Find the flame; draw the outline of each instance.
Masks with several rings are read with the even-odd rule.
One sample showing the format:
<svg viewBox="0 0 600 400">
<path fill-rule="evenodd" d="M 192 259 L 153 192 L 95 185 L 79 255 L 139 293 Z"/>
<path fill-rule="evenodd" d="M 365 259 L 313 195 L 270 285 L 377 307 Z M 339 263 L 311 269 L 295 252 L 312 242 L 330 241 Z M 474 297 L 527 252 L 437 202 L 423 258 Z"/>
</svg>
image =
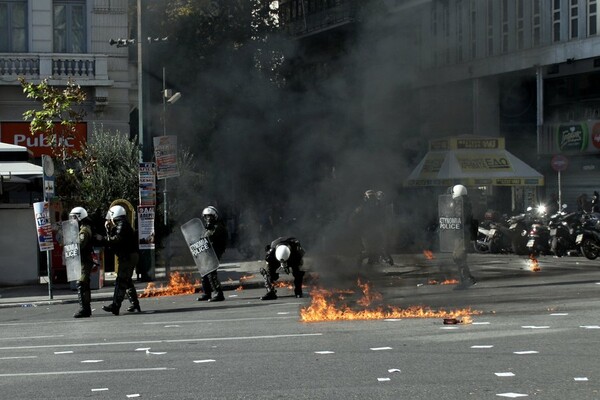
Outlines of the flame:
<svg viewBox="0 0 600 400">
<path fill-rule="evenodd" d="M 455 318 L 460 319 L 462 323 L 471 323 L 471 315 L 478 315 L 482 312 L 467 308 L 447 311 L 442 309 L 434 310 L 428 307 L 418 306 L 410 306 L 404 309 L 388 305 L 379 305 L 372 309 L 366 309 L 373 302 L 379 302 L 383 299 L 380 293 L 372 291 L 368 283 L 362 284 L 359 280 L 358 284 L 364 296 L 355 303 L 365 308 L 361 310 L 353 310 L 348 304 L 344 302 L 347 291 L 330 291 L 316 287 L 310 292 L 311 304 L 300 310 L 300 317 L 302 322 L 313 322 L 347 320 L 372 320 L 392 318 Z"/>
<path fill-rule="evenodd" d="M 433 260 L 435 258 L 433 252 L 429 250 L 425 250 L 424 249 L 423 254 L 427 260 Z"/>
<path fill-rule="evenodd" d="M 533 254 L 530 254 L 529 259 L 530 259 L 529 264 L 530 271 L 537 272 L 541 271 L 538 260 L 537 260 Z"/>
<path fill-rule="evenodd" d="M 430 280 L 426 283 L 429 285 L 454 285 L 459 283 L 460 282 L 456 279 L 446 279 L 445 281 L 439 282 L 435 280 Z"/>
<path fill-rule="evenodd" d="M 200 285 L 199 279 L 192 282 L 192 274 L 181 274 L 178 272 L 173 272 L 170 276 L 169 282 L 165 288 L 162 284 L 159 288 L 151 281 L 144 290 L 145 291 L 138 296 L 142 298 L 177 295 L 192 294 L 196 292 L 196 288 Z"/>
<path fill-rule="evenodd" d="M 242 283 L 247 280 L 250 279 L 254 278 L 256 276 L 254 275 L 246 275 L 239 278 L 240 283 Z"/>
</svg>

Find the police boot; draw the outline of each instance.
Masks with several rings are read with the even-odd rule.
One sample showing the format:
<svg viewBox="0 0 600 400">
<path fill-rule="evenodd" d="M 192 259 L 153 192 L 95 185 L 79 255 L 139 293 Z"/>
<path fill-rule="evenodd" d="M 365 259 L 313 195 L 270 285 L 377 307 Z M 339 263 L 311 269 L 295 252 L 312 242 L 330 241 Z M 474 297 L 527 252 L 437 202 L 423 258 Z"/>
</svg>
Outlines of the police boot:
<svg viewBox="0 0 600 400">
<path fill-rule="evenodd" d="M 472 286 L 476 284 L 477 282 L 473 276 L 471 275 L 470 270 L 466 264 L 461 264 L 463 265 L 459 265 L 459 277 L 460 283 L 453 290 L 462 290 L 467 289 Z"/>
<path fill-rule="evenodd" d="M 136 290 L 134 286 L 133 288 L 128 288 L 126 292 L 128 297 L 131 304 L 127 309 L 128 312 L 141 312 L 141 308 L 139 302 Z"/>
<path fill-rule="evenodd" d="M 211 302 L 215 302 L 224 301 L 224 297 L 221 285 L 218 279 L 216 271 L 209 274 L 209 278 L 210 284 L 212 288 L 211 297 L 208 301 Z"/>
<path fill-rule="evenodd" d="M 109 305 L 105 305 L 101 307 L 104 311 L 113 313 L 115 315 L 119 315 L 119 312 L 121 305 L 126 293 L 126 289 L 121 286 L 118 281 L 115 284 L 115 288 L 113 296 L 113 302 Z"/>
<path fill-rule="evenodd" d="M 74 314 L 73 318 L 85 318 L 91 316 L 91 295 L 90 291 L 89 286 L 82 282 L 78 281 L 77 283 L 78 299 L 80 307 L 77 313 Z"/>
<path fill-rule="evenodd" d="M 302 289 L 303 279 L 305 272 L 306 271 L 299 271 L 295 274 L 294 279 L 294 289 L 295 297 L 298 298 L 302 298 L 303 296 Z"/>
<path fill-rule="evenodd" d="M 273 285 L 271 277 L 268 272 L 265 268 L 261 268 L 260 273 L 262 274 L 265 285 L 266 290 L 267 288 L 267 293 L 261 297 L 259 298 L 262 300 L 273 300 L 277 299 L 277 295 Z"/>
<path fill-rule="evenodd" d="M 202 286 L 203 294 L 195 300 L 200 301 L 206 301 L 210 300 L 211 296 L 210 294 L 212 290 L 209 279 L 208 274 L 203 277 L 202 278 Z"/>
</svg>

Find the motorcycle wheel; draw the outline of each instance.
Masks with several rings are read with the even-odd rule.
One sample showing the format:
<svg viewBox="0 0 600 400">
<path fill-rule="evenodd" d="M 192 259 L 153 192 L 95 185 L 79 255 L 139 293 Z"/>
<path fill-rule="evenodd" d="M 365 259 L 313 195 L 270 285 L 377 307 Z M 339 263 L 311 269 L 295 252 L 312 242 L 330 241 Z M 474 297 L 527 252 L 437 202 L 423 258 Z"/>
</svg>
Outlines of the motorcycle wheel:
<svg viewBox="0 0 600 400">
<path fill-rule="evenodd" d="M 593 260 L 597 258 L 599 254 L 599 252 L 592 240 L 585 238 L 584 238 L 580 246 L 581 253 L 587 258 L 591 260 Z"/>
<path fill-rule="evenodd" d="M 489 253 L 490 251 L 488 244 L 480 242 L 481 241 L 475 241 L 474 243 L 473 241 L 473 246 L 476 253 Z"/>
</svg>

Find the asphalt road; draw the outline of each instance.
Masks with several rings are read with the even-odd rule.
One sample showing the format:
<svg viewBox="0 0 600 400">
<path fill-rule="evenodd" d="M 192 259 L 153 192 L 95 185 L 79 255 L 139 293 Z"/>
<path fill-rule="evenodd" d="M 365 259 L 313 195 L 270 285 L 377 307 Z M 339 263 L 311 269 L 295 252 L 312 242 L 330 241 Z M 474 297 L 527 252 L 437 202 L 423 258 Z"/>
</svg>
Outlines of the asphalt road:
<svg viewBox="0 0 600 400">
<path fill-rule="evenodd" d="M 100 310 L 101 303 L 93 302 L 93 318 L 73 320 L 74 304 L 57 304 L 40 307 L 0 309 L 0 397 L 4 399 L 125 399 L 129 398 L 170 399 L 484 399 L 533 397 L 541 399 L 600 399 L 600 314 L 598 296 L 600 289 L 600 260 L 540 257 L 541 272 L 531 272 L 526 258 L 513 256 L 470 255 L 472 269 L 480 283 L 466 291 L 453 290 L 453 285 L 431 284 L 455 274 L 447 259 L 400 258 L 396 267 L 382 267 L 367 277 L 382 296 L 381 305 L 403 307 L 422 305 L 438 310 L 470 307 L 479 312 L 470 324 L 445 325 L 442 318 L 403 318 L 305 323 L 300 321 L 300 309 L 312 303 L 310 298 L 295 299 L 289 289 L 279 289 L 280 299 L 268 303 L 257 299 L 265 290 L 228 291 L 223 303 L 198 303 L 193 295 L 141 299 L 143 313 L 113 316 Z M 334 268 L 321 276 L 320 285 L 332 285 L 344 273 Z M 351 293 L 346 300 L 355 308 L 359 306 Z"/>
</svg>

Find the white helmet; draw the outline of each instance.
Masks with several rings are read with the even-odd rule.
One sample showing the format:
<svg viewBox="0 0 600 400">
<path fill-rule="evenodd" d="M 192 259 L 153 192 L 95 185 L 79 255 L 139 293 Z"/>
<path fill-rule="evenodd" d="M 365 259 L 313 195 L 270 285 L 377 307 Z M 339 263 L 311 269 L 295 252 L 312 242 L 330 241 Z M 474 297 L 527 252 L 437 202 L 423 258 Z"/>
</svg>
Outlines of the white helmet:
<svg viewBox="0 0 600 400">
<path fill-rule="evenodd" d="M 202 214 L 204 217 L 209 216 L 213 216 L 216 220 L 218 217 L 218 213 L 217 209 L 213 206 L 208 206 L 203 210 Z"/>
<path fill-rule="evenodd" d="M 126 216 L 126 212 L 124 208 L 123 207 L 119 205 L 114 205 L 116 206 L 111 207 L 108 212 L 106 216 L 106 219 L 114 219 L 121 216 Z"/>
<path fill-rule="evenodd" d="M 71 210 L 69 214 L 69 218 L 74 219 L 78 221 L 80 221 L 89 216 L 86 210 L 82 207 L 76 207 Z"/>
<path fill-rule="evenodd" d="M 465 186 L 461 185 L 454 185 L 452 189 L 452 198 L 454 199 L 461 196 L 466 196 L 467 194 L 467 190 Z"/>
<path fill-rule="evenodd" d="M 276 249 L 275 254 L 276 258 L 279 262 L 284 263 L 289 259 L 291 252 L 289 246 L 285 245 L 278 245 Z"/>
</svg>

